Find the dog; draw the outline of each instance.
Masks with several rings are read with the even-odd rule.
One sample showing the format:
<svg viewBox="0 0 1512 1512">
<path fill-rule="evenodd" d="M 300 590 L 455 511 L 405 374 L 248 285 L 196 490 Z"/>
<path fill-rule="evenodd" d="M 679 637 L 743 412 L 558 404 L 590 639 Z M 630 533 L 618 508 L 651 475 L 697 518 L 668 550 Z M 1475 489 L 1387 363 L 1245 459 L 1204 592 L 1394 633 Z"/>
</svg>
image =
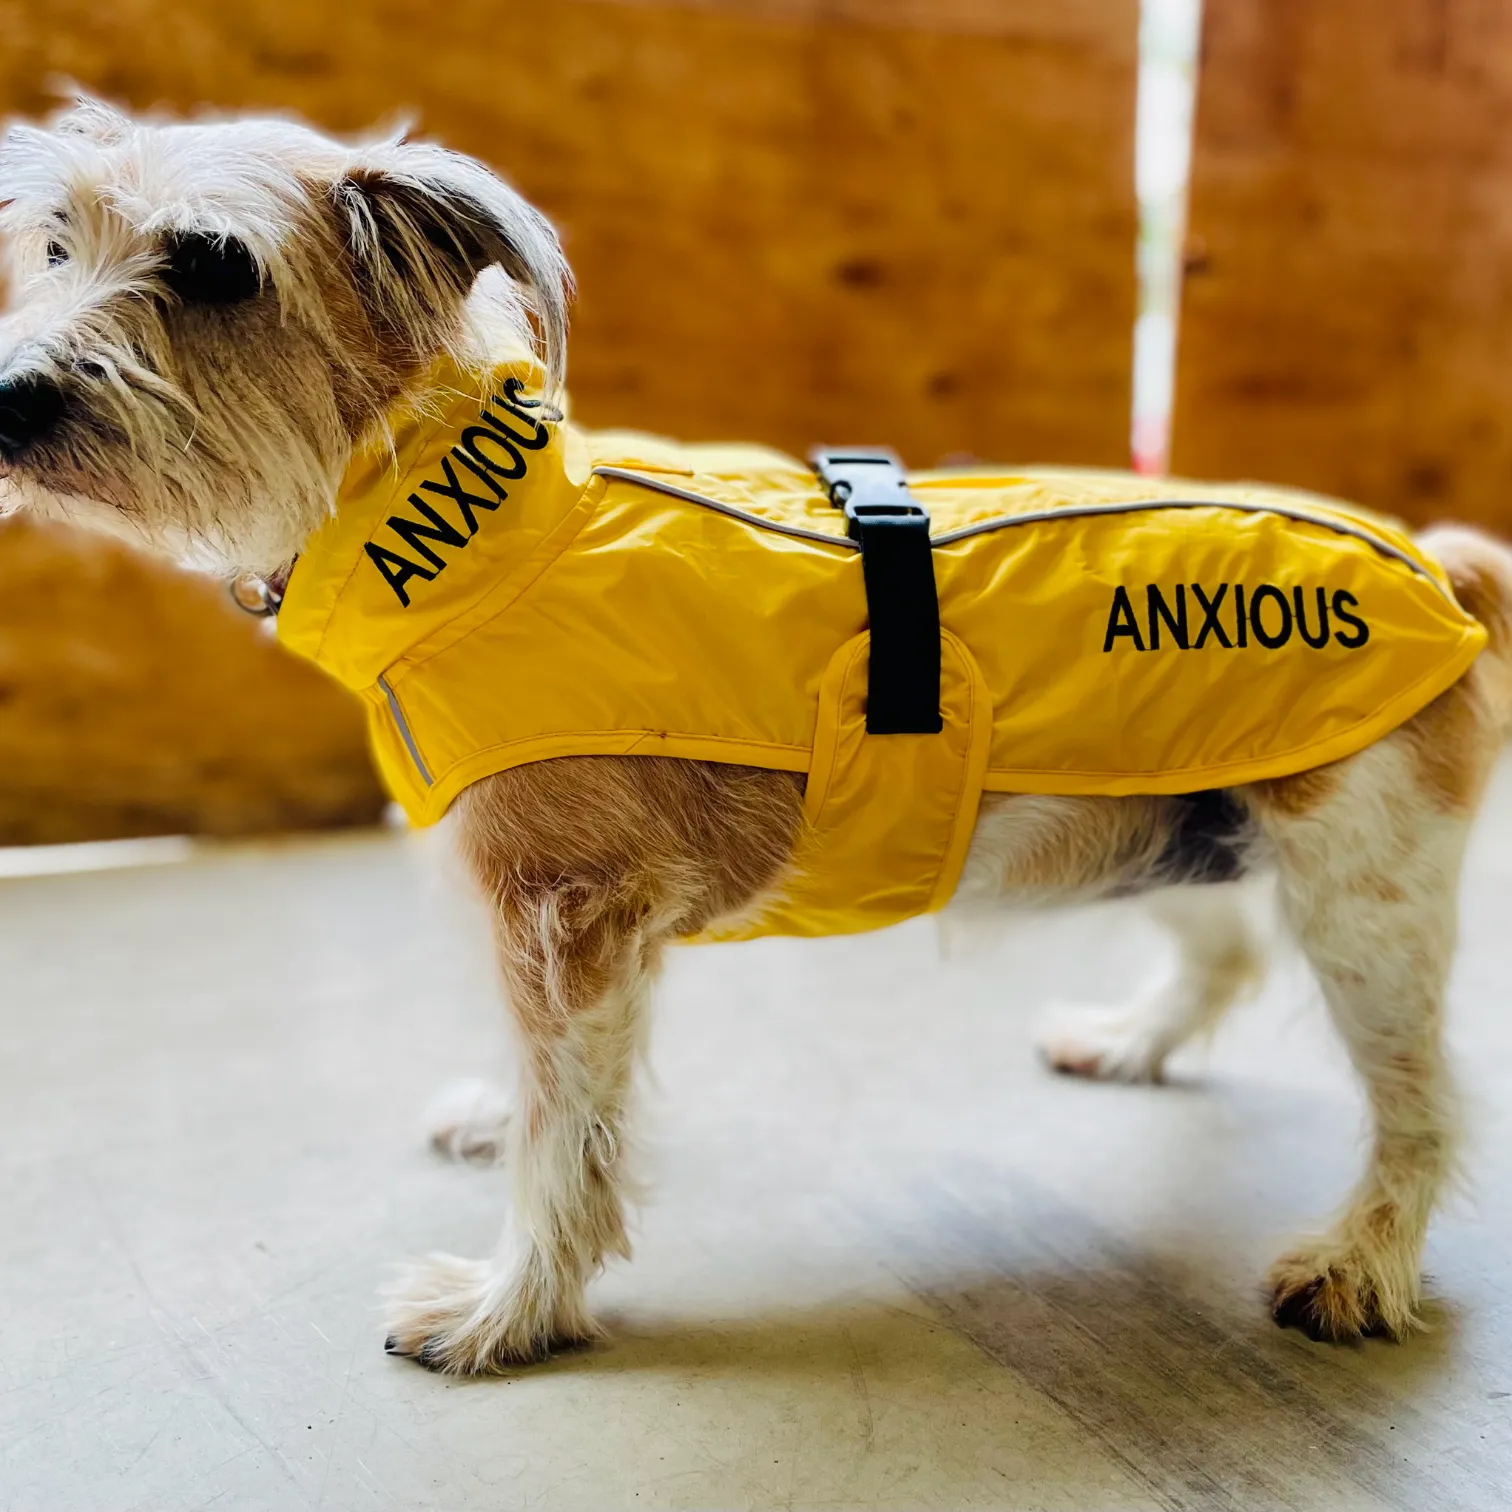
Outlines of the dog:
<svg viewBox="0 0 1512 1512">
<path fill-rule="evenodd" d="M 84 98 L 45 127 L 15 124 L 0 145 L 0 223 L 11 261 L 12 306 L 0 323 L 0 471 L 9 504 L 106 531 L 204 569 L 276 585 L 326 520 L 354 451 L 380 437 L 399 406 L 423 407 L 436 361 L 486 369 L 501 346 L 536 341 L 549 394 L 562 383 L 570 277 L 551 226 L 484 166 L 439 147 L 392 138 L 346 146 L 284 119 L 145 122 Z M 780 890 L 804 834 L 803 775 L 658 755 L 598 755 L 535 761 L 473 782 L 452 805 L 462 853 L 490 906 L 520 1057 L 512 1113 L 488 1095 L 454 1106 L 441 1117 L 436 1140 L 457 1153 L 493 1153 L 509 1133 L 514 1202 L 496 1254 L 483 1261 L 436 1255 L 408 1269 L 388 1298 L 388 1350 L 455 1375 L 505 1370 L 594 1335 L 584 1287 L 609 1256 L 627 1256 L 623 1149 L 648 996 L 665 946 Z M 1311 966 L 1367 1094 L 1373 1140 L 1359 1184 L 1327 1231 L 1281 1257 L 1268 1278 L 1274 1319 L 1325 1340 L 1407 1335 L 1420 1323 L 1420 1255 L 1431 1214 L 1455 1171 L 1459 1107 L 1443 1044 L 1445 986 L 1455 942 L 1457 881 L 1470 821 L 1512 721 L 1512 552 L 1467 529 L 1442 527 L 1419 538 L 1488 642 L 1460 679 L 1393 731 L 1344 760 L 1224 790 L 1230 878 L 1273 870 L 1285 919 Z M 1192 844 L 1193 806 L 1180 796 L 984 795 L 953 905 L 975 909 L 1068 903 L 1145 892 L 1182 949 L 1175 978 L 1125 1011 L 1059 1023 L 1042 1048 L 1057 1069 L 1094 1078 L 1156 1081 L 1169 1054 L 1215 1020 L 1264 971 L 1264 951 L 1230 882 L 1172 886 L 1170 858 Z"/>
</svg>

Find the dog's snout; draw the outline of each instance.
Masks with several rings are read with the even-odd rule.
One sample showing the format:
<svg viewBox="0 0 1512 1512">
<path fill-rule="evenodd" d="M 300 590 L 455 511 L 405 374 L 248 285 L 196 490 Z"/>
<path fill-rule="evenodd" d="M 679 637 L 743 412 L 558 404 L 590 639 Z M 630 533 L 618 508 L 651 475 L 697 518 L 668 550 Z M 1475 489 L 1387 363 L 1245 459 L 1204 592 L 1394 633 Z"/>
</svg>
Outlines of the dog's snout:
<svg viewBox="0 0 1512 1512">
<path fill-rule="evenodd" d="M 0 456 L 11 458 L 52 429 L 61 417 L 65 407 L 65 396 L 57 382 L 38 374 L 28 374 L 0 382 Z"/>
</svg>

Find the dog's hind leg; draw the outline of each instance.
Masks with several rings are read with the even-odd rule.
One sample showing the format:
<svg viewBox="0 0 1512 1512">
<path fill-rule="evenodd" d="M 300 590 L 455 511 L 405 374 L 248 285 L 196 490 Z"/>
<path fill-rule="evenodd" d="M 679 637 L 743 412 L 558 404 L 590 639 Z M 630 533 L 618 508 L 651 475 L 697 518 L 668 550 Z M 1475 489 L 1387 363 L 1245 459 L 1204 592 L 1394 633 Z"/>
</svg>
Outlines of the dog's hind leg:
<svg viewBox="0 0 1512 1512">
<path fill-rule="evenodd" d="M 1418 1324 L 1421 1252 L 1429 1219 L 1453 1170 L 1459 1109 L 1442 1041 L 1445 989 L 1456 937 L 1459 872 L 1470 821 L 1512 721 L 1512 554 L 1470 530 L 1445 528 L 1426 534 L 1422 542 L 1446 568 L 1460 603 L 1489 631 L 1489 645 L 1463 678 L 1385 740 L 1343 763 L 1247 790 L 1248 801 L 1276 851 L 1285 912 L 1319 979 L 1330 1013 L 1365 1087 L 1373 1130 L 1369 1164 L 1344 1210 L 1326 1234 L 1282 1258 L 1270 1272 L 1274 1316 L 1318 1338 L 1345 1339 L 1371 1331 L 1399 1337 Z"/>
<path fill-rule="evenodd" d="M 1129 1082 L 1160 1081 L 1167 1057 L 1183 1043 L 1214 1025 L 1231 1004 L 1262 981 L 1266 963 L 1264 943 L 1246 911 L 1241 883 L 1176 886 L 1151 894 L 1145 901 L 1152 914 L 1173 934 L 1179 952 L 1176 969 L 1129 1003 L 1113 1007 L 1068 1006 L 1050 1010 L 1038 1036 L 1038 1046 L 1047 1063 L 1058 1071 L 1093 1078 Z"/>
<path fill-rule="evenodd" d="M 1399 1338 L 1418 1324 L 1420 1258 L 1429 1219 L 1453 1168 L 1458 1106 L 1442 1040 L 1445 989 L 1455 943 L 1458 878 L 1468 819 L 1435 806 L 1424 792 L 1411 727 L 1348 761 L 1314 774 L 1258 788 L 1256 810 L 1276 845 L 1284 912 L 1320 982 L 1328 1009 L 1364 1085 L 1373 1129 L 1369 1163 L 1350 1199 L 1328 1231 L 1280 1259 L 1269 1276 L 1274 1317 L 1318 1339 L 1347 1340 L 1371 1332 Z M 1453 689 L 1445 699 L 1462 699 L 1464 690 Z"/>
</svg>

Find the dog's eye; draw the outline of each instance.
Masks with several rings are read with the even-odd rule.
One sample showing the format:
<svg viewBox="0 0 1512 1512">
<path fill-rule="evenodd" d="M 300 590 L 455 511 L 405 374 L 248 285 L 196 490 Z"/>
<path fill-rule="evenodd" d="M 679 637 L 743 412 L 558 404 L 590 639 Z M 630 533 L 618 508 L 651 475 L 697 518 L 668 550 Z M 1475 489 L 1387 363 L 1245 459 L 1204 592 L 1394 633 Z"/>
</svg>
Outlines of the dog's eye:
<svg viewBox="0 0 1512 1512">
<path fill-rule="evenodd" d="M 50 240 L 46 247 L 46 259 L 49 267 L 56 267 L 68 261 L 68 252 L 61 243 L 55 240 Z"/>
<path fill-rule="evenodd" d="M 165 266 L 162 277 L 167 288 L 186 303 L 222 305 L 238 302 L 254 296 L 261 290 L 261 273 L 249 249 L 235 238 L 219 238 L 208 234 L 188 232 L 171 234 L 164 243 Z"/>
</svg>

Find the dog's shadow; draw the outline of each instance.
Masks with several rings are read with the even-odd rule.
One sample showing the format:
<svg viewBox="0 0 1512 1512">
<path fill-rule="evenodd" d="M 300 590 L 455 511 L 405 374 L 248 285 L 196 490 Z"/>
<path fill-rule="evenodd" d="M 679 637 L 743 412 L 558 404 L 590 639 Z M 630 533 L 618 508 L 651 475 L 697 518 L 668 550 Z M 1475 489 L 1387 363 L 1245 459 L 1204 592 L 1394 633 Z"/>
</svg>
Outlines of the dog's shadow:
<svg viewBox="0 0 1512 1512">
<path fill-rule="evenodd" d="M 684 1411 L 719 1420 L 730 1444 L 767 1441 L 774 1419 L 803 1423 L 804 1454 L 833 1468 L 807 1499 L 859 1504 L 882 1499 L 907 1467 L 935 1467 L 928 1484 L 944 1499 L 1083 1506 L 1503 1508 L 1506 1500 L 1478 1438 L 1486 1424 L 1467 1401 L 1457 1315 L 1430 1301 L 1427 1331 L 1400 1345 L 1374 1339 L 1354 1346 L 1320 1346 L 1270 1323 L 1257 1279 L 1273 1243 L 1242 1226 L 1203 1228 L 1202 1204 L 1188 1205 L 1185 1224 L 1155 1223 L 1151 1240 L 1121 1238 L 1118 1221 L 1005 1163 L 954 1158 L 944 1167 L 925 1160 L 882 1191 L 824 1206 L 837 1245 L 884 1257 L 888 1283 L 846 1300 L 720 1316 L 697 1299 L 602 1313 L 609 1341 L 545 1365 L 547 1371 L 618 1380 L 666 1399 L 670 1434 Z M 1202 1162 L 1171 1162 L 1187 1187 L 1201 1183 Z M 815 1295 L 813 1279 L 799 1262 L 793 1293 Z"/>
<path fill-rule="evenodd" d="M 1039 1483 L 1057 1504 L 1243 1508 L 1353 1506 L 1501 1508 L 1503 1491 L 1479 1465 L 1475 1421 L 1436 1386 L 1456 1362 L 1456 1318 L 1445 1307 L 1429 1305 L 1429 1331 L 1400 1346 L 1381 1341 L 1332 1348 L 1275 1328 L 1255 1291 L 1199 1292 L 1193 1279 L 1235 1273 L 1233 1253 L 1199 1254 L 1190 1241 L 1165 1254 L 1121 1241 L 1089 1214 L 1024 1176 L 995 1171 L 992 1196 L 968 1168 L 956 1192 L 931 1182 L 891 1209 L 854 1215 L 886 1255 L 892 1282 L 881 1296 L 716 1319 L 689 1308 L 607 1316 L 609 1342 L 551 1364 L 546 1369 L 635 1379 L 679 1401 L 712 1396 L 745 1430 L 776 1413 L 803 1421 L 807 1448 L 860 1476 L 830 1486 L 841 1499 L 867 1501 L 867 1466 L 937 1465 L 982 1494 L 981 1455 L 1028 1493 Z"/>
<path fill-rule="evenodd" d="M 1455 1494 L 1444 1502 L 1445 1465 L 1465 1426 L 1412 1401 L 1445 1372 L 1453 1351 L 1455 1318 L 1443 1308 L 1431 1308 L 1431 1331 L 1405 1346 L 1373 1341 L 1345 1349 L 1319 1345 L 1271 1326 L 1257 1300 L 1245 1319 L 1228 1328 L 1174 1293 L 1154 1268 L 1142 1274 L 1122 1266 L 1107 1272 L 956 1275 L 930 1279 L 899 1304 L 863 1302 L 717 1320 L 610 1315 L 608 1343 L 558 1360 L 547 1369 L 665 1383 L 672 1397 L 712 1391 L 732 1415 L 802 1417 L 807 1453 L 860 1464 L 869 1455 L 940 1467 L 973 1481 L 963 1456 L 991 1452 L 1015 1467 L 1022 1489 L 1039 1480 L 1080 1505 L 1109 1505 L 1108 1486 L 1133 1479 L 1146 1501 L 1171 1507 L 1309 1507 L 1345 1505 L 1502 1507 L 1501 1488 L 1461 1464 Z"/>
</svg>

